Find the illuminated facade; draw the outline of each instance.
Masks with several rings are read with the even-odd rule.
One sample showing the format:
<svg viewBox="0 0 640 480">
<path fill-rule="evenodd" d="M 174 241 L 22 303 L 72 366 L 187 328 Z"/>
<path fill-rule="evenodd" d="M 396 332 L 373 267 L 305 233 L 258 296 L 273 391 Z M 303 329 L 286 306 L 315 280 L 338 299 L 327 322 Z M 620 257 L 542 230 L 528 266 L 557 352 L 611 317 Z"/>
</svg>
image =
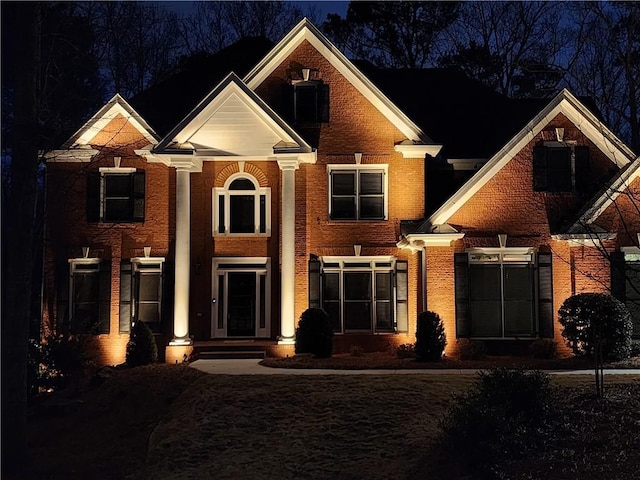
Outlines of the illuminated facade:
<svg viewBox="0 0 640 480">
<path fill-rule="evenodd" d="M 476 142 L 470 132 L 467 152 L 460 146 L 469 117 L 420 98 L 439 94 L 419 81 L 409 100 L 394 96 L 379 72 L 369 75 L 345 57 L 305 19 L 242 77 L 229 72 L 189 111 L 159 135 L 146 115 L 117 95 L 59 149 L 49 154 L 47 172 L 47 222 L 43 331 L 95 335 L 100 363 L 122 363 L 132 321 L 145 321 L 151 328 L 166 362 L 180 361 L 195 345 L 215 341 L 261 340 L 271 355 L 292 354 L 297 319 L 307 307 L 325 308 L 333 322 L 337 352 L 358 344 L 367 349 L 385 349 L 414 340 L 417 314 L 426 309 L 438 312 L 446 326 L 448 355 L 456 352 L 456 338 L 469 337 L 509 345 L 559 335 L 555 314 L 562 301 L 573 293 L 607 290 L 611 284 L 610 264 L 595 246 L 627 255 L 628 264 L 634 262 L 637 237 L 617 234 L 621 224 L 612 212 L 622 200 L 596 194 L 604 181 L 620 182 L 621 189 L 636 188 L 634 155 L 571 94 L 565 90 L 517 125 L 515 117 L 501 120 L 514 128 L 506 135 L 487 129 L 491 115 L 472 130 L 486 129 L 488 142 Z M 457 130 L 450 137 L 439 132 L 446 115 L 456 116 Z M 171 116 L 159 97 L 153 102 L 157 118 Z M 409 84 L 394 85 L 406 95 Z"/>
</svg>

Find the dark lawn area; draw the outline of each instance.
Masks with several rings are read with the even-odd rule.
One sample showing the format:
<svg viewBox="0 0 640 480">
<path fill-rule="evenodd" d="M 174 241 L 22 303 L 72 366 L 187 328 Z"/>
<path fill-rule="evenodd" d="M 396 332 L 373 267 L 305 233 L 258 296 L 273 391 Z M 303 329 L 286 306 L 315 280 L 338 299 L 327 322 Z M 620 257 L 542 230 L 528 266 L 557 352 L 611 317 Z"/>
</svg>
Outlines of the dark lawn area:
<svg viewBox="0 0 640 480">
<path fill-rule="evenodd" d="M 71 406 L 45 407 L 50 400 L 33 402 L 29 422 L 32 460 L 18 479 L 208 479 L 383 479 L 460 478 L 454 467 L 444 469 L 437 450 L 438 423 L 457 394 L 468 389 L 476 377 L 472 375 L 237 376 L 207 375 L 184 366 L 158 365 L 118 371 L 104 383 L 73 397 L 82 402 Z M 632 478 L 640 469 L 640 375 L 607 376 L 607 397 L 601 401 L 594 398 L 592 376 L 555 376 L 552 381 L 556 397 L 555 424 L 543 449 L 506 466 L 508 478 L 573 479 Z"/>
</svg>

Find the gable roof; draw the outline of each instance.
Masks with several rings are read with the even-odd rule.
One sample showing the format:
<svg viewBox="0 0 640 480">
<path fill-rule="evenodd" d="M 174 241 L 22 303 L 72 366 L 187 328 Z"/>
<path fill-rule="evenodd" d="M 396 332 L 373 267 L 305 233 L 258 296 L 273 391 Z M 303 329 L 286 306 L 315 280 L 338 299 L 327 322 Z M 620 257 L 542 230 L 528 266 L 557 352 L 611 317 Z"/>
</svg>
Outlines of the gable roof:
<svg viewBox="0 0 640 480">
<path fill-rule="evenodd" d="M 104 129 L 106 125 L 119 115 L 124 116 L 150 143 L 154 144 L 158 142 L 159 138 L 155 132 L 147 123 L 129 104 L 125 99 L 116 93 L 111 99 L 76 132 L 62 145 L 62 149 L 69 149 L 89 145 L 92 139 Z"/>
<path fill-rule="evenodd" d="M 300 45 L 305 41 L 309 42 L 312 46 L 366 98 L 400 131 L 413 143 L 427 145 L 434 145 L 433 155 L 437 154 L 441 146 L 436 144 L 401 110 L 387 97 L 343 54 L 305 17 L 243 78 L 249 88 L 255 89 Z"/>
<path fill-rule="evenodd" d="M 595 229 L 586 226 L 593 226 L 599 217 L 617 198 L 621 194 L 631 185 L 634 180 L 640 178 L 640 155 L 635 160 L 627 165 L 617 173 L 605 187 L 601 189 L 579 214 L 576 220 L 566 229 L 568 236 L 586 233 L 586 230 L 592 231 Z"/>
<path fill-rule="evenodd" d="M 417 231 L 428 232 L 435 225 L 445 224 L 455 213 L 520 151 L 551 121 L 559 114 L 563 114 L 613 162 L 619 167 L 623 167 L 631 162 L 635 157 L 632 151 L 627 147 L 574 96 L 568 90 L 564 89 L 553 99 L 530 121 L 467 182 L 437 210 L 423 222 Z"/>
<path fill-rule="evenodd" d="M 168 134 L 153 149 L 153 154 L 172 153 L 198 153 L 214 156 L 237 155 L 272 155 L 279 152 L 296 153 L 311 153 L 311 147 L 259 97 L 242 82 L 234 73 L 230 73 Z"/>
</svg>

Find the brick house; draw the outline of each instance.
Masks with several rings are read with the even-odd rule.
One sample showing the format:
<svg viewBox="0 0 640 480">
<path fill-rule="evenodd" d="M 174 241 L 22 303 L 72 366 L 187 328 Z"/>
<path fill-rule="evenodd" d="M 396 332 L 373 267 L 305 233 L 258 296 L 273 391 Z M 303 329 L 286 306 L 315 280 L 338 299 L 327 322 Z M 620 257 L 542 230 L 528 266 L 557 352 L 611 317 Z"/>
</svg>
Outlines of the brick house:
<svg viewBox="0 0 640 480">
<path fill-rule="evenodd" d="M 564 299 L 577 292 L 613 290 L 631 302 L 634 298 L 632 267 L 640 260 L 637 235 L 640 225 L 628 192 L 638 190 L 638 159 L 575 97 L 565 89 L 550 101 L 511 101 L 451 71 L 385 71 L 347 58 L 305 19 L 275 46 L 254 43 L 241 53 L 232 47 L 214 56 L 215 63 L 190 77 L 186 70 L 130 103 L 116 95 L 58 150 L 48 153 L 43 333 L 90 333 L 101 364 L 122 363 L 132 321 L 145 321 L 155 334 L 161 356 L 166 362 L 180 361 L 193 350 L 227 342 L 261 344 L 270 355 L 292 354 L 297 317 L 308 307 L 324 307 L 334 324 L 336 351 L 348 351 L 352 344 L 376 351 L 414 341 L 417 314 L 427 309 L 439 313 L 445 324 L 448 341 L 446 354 L 456 354 L 456 338 L 480 338 L 500 348 L 518 348 L 540 337 L 560 338 L 555 313 Z"/>
</svg>

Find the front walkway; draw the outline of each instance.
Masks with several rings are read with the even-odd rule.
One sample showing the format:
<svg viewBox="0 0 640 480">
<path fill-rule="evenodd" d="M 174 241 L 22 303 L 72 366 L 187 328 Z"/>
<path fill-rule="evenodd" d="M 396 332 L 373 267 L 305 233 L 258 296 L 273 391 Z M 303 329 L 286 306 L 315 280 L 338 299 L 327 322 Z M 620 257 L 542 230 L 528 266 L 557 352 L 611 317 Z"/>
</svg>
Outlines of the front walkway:
<svg viewBox="0 0 640 480">
<path fill-rule="evenodd" d="M 363 370 L 304 369 L 284 368 L 272 368 L 259 365 L 260 360 L 252 359 L 217 359 L 213 360 L 198 360 L 190 364 L 191 367 L 209 374 L 244 375 L 352 375 L 356 374 L 368 375 L 407 374 L 458 375 L 473 375 L 480 371 L 476 369 L 407 369 L 393 370 L 389 369 Z M 545 372 L 554 375 L 594 375 L 594 370 L 549 370 Z M 608 375 L 619 374 L 640 376 L 640 369 L 609 369 L 604 372 Z"/>
</svg>

